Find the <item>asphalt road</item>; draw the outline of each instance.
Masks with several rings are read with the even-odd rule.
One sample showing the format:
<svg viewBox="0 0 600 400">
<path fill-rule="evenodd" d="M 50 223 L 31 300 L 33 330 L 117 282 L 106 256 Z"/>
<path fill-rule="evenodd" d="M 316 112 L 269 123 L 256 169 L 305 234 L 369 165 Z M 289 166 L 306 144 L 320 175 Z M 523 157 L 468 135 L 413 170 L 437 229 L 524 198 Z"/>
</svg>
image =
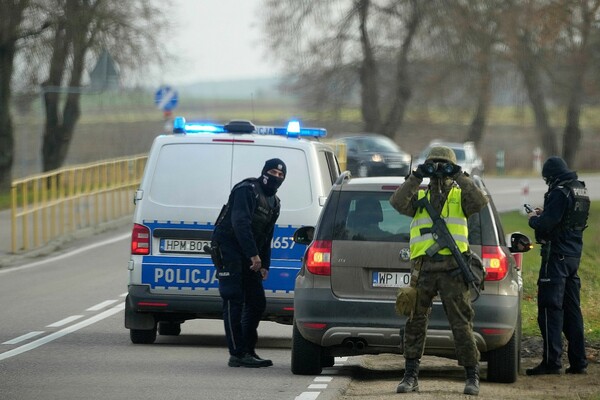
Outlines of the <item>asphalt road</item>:
<svg viewBox="0 0 600 400">
<path fill-rule="evenodd" d="M 290 351 L 291 327 L 263 321 L 260 330 L 259 355 L 273 359 L 275 366 L 264 369 L 229 368 L 226 364 L 227 350 L 221 321 L 203 320 L 185 322 L 180 337 L 159 337 L 154 345 L 133 345 L 123 324 L 123 302 L 126 291 L 130 224 L 125 223 L 115 229 L 93 236 L 70 242 L 51 254 L 34 259 L 14 259 L 10 266 L 0 269 L 0 390 L 0 399 L 142 399 L 272 399 L 323 400 L 341 398 L 353 378 L 365 373 L 361 361 L 354 358 L 336 360 L 336 366 L 327 369 L 319 376 L 295 376 L 290 371 Z M 525 197 L 520 179 L 491 178 L 486 180 L 500 211 L 520 208 Z M 534 205 L 541 204 L 545 188 L 543 182 L 531 180 L 526 200 Z M 595 199 L 600 198 L 600 176 L 584 177 Z M 456 364 L 449 360 L 447 367 L 451 375 Z M 7 244 L 5 228 L 0 235 Z"/>
</svg>

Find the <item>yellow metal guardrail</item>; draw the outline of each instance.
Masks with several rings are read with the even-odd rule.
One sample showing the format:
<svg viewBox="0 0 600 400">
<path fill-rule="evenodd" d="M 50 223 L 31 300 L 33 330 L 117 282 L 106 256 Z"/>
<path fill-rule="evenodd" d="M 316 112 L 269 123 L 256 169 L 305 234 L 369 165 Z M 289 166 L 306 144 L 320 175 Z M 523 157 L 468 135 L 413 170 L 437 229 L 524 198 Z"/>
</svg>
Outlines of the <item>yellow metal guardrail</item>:
<svg viewBox="0 0 600 400">
<path fill-rule="evenodd" d="M 139 185 L 147 159 L 147 155 L 140 155 L 103 161 L 64 168 L 13 181 L 11 189 L 11 224 L 12 232 L 11 249 L 13 253 L 42 246 L 57 238 L 80 229 L 97 225 L 133 213 L 133 194 Z"/>
</svg>

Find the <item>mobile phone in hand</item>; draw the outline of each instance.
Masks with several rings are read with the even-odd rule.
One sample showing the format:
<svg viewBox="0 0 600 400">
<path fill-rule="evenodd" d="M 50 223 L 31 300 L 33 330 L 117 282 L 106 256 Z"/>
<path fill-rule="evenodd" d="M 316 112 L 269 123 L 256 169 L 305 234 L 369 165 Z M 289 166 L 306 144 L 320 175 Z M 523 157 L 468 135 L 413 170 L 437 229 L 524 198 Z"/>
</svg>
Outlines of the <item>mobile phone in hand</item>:
<svg viewBox="0 0 600 400">
<path fill-rule="evenodd" d="M 526 203 L 525 205 L 524 203 L 524 207 L 527 214 L 531 213 L 535 211 L 533 207 L 531 205 Z"/>
</svg>

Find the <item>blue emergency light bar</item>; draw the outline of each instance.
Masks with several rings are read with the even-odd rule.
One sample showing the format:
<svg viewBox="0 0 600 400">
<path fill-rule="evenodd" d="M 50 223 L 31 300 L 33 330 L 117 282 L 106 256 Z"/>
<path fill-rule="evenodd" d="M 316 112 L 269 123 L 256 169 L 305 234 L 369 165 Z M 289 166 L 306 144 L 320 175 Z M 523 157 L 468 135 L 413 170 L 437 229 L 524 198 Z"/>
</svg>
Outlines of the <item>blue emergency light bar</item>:
<svg viewBox="0 0 600 400">
<path fill-rule="evenodd" d="M 196 133 L 253 133 L 263 135 L 277 135 L 291 137 L 324 137 L 328 134 L 325 128 L 301 128 L 299 121 L 293 120 L 289 122 L 287 127 L 261 126 L 254 126 L 250 121 L 233 121 L 226 125 L 214 124 L 213 123 L 186 121 L 184 117 L 175 117 L 173 124 L 173 133 L 185 134 Z"/>
</svg>

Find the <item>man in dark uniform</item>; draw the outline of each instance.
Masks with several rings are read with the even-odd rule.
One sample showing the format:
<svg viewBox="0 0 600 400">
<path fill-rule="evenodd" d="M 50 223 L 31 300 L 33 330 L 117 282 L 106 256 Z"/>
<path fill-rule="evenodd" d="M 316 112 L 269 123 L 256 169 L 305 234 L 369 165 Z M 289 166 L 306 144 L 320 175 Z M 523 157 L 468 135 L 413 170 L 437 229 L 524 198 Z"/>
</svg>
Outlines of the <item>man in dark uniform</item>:
<svg viewBox="0 0 600 400">
<path fill-rule="evenodd" d="M 425 209 L 417 205 L 417 200 L 423 197 L 427 197 L 433 208 L 438 211 L 446 223 L 461 252 L 468 252 L 468 239 L 467 218 L 481 210 L 487 203 L 487 198 L 468 175 L 456 163 L 456 157 L 452 149 L 444 146 L 432 147 L 425 163 L 420 165 L 407 178 L 391 197 L 390 202 L 398 212 L 413 217 L 411 228 L 410 247 L 412 264 L 411 284 L 416 290 L 416 302 L 415 307 L 405 326 L 404 342 L 405 374 L 397 389 L 398 393 L 418 391 L 418 372 L 420 360 L 423 354 L 429 315 L 431 310 L 433 298 L 439 293 L 453 332 L 458 363 L 465 367 L 467 378 L 464 393 L 474 395 L 479 394 L 479 353 L 473 333 L 473 323 L 474 311 L 471 304 L 470 291 L 461 274 L 457 272 L 458 265 L 448 249 L 442 249 L 432 257 L 428 256 L 425 252 L 434 242 L 431 233 L 427 233 L 432 224 L 431 218 Z M 423 177 L 431 177 L 427 190 L 419 190 Z"/>
<path fill-rule="evenodd" d="M 566 369 L 566 373 L 575 374 L 586 374 L 587 368 L 583 320 L 580 305 L 580 293 L 581 283 L 577 272 L 579 267 L 583 243 L 583 234 L 589 213 L 590 202 L 584 182 L 578 180 L 576 172 L 569 170 L 564 160 L 556 156 L 552 156 L 543 164 L 542 175 L 549 188 L 545 195 L 543 209 L 537 208 L 529 214 L 529 226 L 535 230 L 536 241 L 541 244 L 541 264 L 538 281 L 538 322 L 544 344 L 542 361 L 538 366 L 526 370 L 527 375 L 561 374 L 562 336 L 563 332 L 568 342 L 568 358 L 570 366 Z"/>
<path fill-rule="evenodd" d="M 273 361 L 261 359 L 254 350 L 258 339 L 257 329 L 266 305 L 266 300 L 262 281 L 267 279 L 271 260 L 271 242 L 275 226 L 280 210 L 280 203 L 276 193 L 286 177 L 286 165 L 282 160 L 275 158 L 266 161 L 259 178 L 248 178 L 235 185 L 231 192 L 228 202 L 218 218 L 212 239 L 213 247 L 221 250 L 223 267 L 218 268 L 219 290 L 223 303 L 223 318 L 230 356 L 228 363 L 230 367 L 249 367 L 254 368 L 271 366 Z"/>
</svg>

